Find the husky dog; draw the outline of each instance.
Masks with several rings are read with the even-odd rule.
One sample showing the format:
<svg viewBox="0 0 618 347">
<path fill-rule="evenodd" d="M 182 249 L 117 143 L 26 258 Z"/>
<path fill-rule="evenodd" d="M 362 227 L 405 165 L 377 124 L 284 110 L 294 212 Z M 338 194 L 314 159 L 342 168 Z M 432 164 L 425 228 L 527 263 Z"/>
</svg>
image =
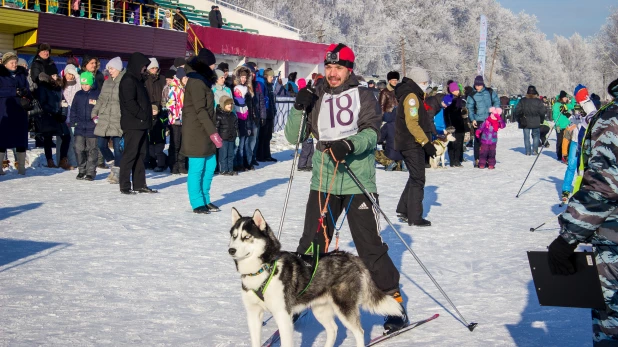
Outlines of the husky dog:
<svg viewBox="0 0 618 347">
<path fill-rule="evenodd" d="M 344 326 L 352 331 L 358 347 L 364 346 L 364 334 L 360 321 L 360 306 L 374 314 L 385 315 L 402 315 L 401 305 L 391 296 L 385 294 L 377 288 L 361 259 L 347 252 L 338 251 L 320 255 L 317 268 L 306 262 L 298 254 L 280 251 L 281 246 L 259 210 L 255 211 L 252 217 L 242 217 L 237 210 L 232 208 L 232 226 L 230 233 L 229 253 L 235 261 L 237 271 L 241 274 L 242 290 L 242 298 L 246 309 L 252 347 L 261 347 L 261 330 L 264 310 L 271 312 L 279 328 L 282 347 L 293 347 L 293 315 L 311 307 L 314 316 L 325 328 L 327 335 L 325 346 L 329 347 L 334 345 L 337 334 L 337 325 L 334 319 L 335 315 L 340 319 Z"/>
<path fill-rule="evenodd" d="M 441 161 L 442 168 L 446 168 L 445 163 L 446 150 L 449 142 L 456 141 L 455 137 L 452 135 L 455 131 L 454 127 L 448 127 L 445 131 L 446 135 L 444 140 L 439 138 L 433 141 L 432 142 L 436 150 L 436 156 L 431 158 L 430 159 L 430 164 L 433 169 L 437 169 Z"/>
</svg>

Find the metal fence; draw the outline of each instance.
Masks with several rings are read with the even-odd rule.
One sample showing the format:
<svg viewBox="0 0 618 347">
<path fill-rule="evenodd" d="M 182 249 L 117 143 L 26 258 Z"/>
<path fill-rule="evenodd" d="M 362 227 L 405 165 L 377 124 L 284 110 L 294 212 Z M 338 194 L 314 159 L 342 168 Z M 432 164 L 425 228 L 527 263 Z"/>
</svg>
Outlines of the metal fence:
<svg viewBox="0 0 618 347">
<path fill-rule="evenodd" d="M 295 97 L 277 97 L 275 105 L 276 105 L 276 113 L 274 121 L 274 127 L 273 132 L 277 132 L 283 130 L 285 126 L 289 112 L 293 106 L 295 101 Z"/>
</svg>

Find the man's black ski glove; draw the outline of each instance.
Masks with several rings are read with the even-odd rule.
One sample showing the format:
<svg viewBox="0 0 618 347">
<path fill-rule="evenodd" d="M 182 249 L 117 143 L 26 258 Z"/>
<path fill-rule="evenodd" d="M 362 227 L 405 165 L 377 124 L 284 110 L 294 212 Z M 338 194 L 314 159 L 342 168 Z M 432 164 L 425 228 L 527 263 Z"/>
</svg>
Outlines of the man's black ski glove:
<svg viewBox="0 0 618 347">
<path fill-rule="evenodd" d="M 345 159 L 346 156 L 354 151 L 354 147 L 353 143 L 349 140 L 340 140 L 330 144 L 330 149 L 329 147 L 328 152 L 334 161 L 339 162 Z"/>
<path fill-rule="evenodd" d="M 435 147 L 432 142 L 427 142 L 423 147 L 423 149 L 425 152 L 429 157 L 433 157 L 436 156 L 437 153 Z"/>
<path fill-rule="evenodd" d="M 548 247 L 548 259 L 550 271 L 553 275 L 573 275 L 576 271 L 575 267 L 571 259 L 570 259 L 578 245 L 576 244 L 569 244 L 562 236 L 558 236 Z"/>
<path fill-rule="evenodd" d="M 297 94 L 294 106 L 296 110 L 304 110 L 311 106 L 313 102 L 314 96 L 314 94 L 308 89 L 310 88 L 303 88 Z"/>
</svg>

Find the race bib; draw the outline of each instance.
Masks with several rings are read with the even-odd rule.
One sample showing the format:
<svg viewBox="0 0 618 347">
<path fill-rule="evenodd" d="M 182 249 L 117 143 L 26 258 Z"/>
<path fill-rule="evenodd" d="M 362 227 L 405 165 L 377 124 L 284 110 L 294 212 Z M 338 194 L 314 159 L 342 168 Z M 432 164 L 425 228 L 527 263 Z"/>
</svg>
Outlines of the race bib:
<svg viewBox="0 0 618 347">
<path fill-rule="evenodd" d="M 354 88 L 337 95 L 325 94 L 322 99 L 318 121 L 318 130 L 320 141 L 333 141 L 343 139 L 358 132 L 358 118 L 360 110 L 360 98 L 358 88 Z"/>
</svg>

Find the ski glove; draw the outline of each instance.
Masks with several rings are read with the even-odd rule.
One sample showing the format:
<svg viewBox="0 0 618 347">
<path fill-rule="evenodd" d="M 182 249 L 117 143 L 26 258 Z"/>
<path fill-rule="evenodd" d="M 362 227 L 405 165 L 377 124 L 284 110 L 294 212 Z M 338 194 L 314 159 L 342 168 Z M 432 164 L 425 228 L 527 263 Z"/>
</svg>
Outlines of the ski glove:
<svg viewBox="0 0 618 347">
<path fill-rule="evenodd" d="M 354 151 L 354 147 L 353 143 L 349 140 L 340 140 L 330 144 L 328 152 L 332 158 L 335 162 L 339 162 L 345 159 L 346 156 Z"/>
<path fill-rule="evenodd" d="M 309 89 L 310 88 L 303 88 L 297 94 L 294 106 L 296 110 L 305 110 L 312 105 L 313 101 L 314 95 Z"/>
<path fill-rule="evenodd" d="M 573 275 L 576 271 L 574 264 L 570 258 L 573 254 L 578 244 L 569 244 L 562 236 L 558 236 L 548 247 L 548 259 L 550 271 L 553 275 Z"/>
<path fill-rule="evenodd" d="M 435 147 L 432 142 L 427 142 L 423 147 L 423 149 L 428 156 L 431 157 L 435 157 L 437 153 Z"/>
<path fill-rule="evenodd" d="M 210 136 L 211 141 L 215 144 L 216 148 L 221 148 L 223 144 L 223 141 L 219 134 L 216 132 L 211 135 Z"/>
</svg>

